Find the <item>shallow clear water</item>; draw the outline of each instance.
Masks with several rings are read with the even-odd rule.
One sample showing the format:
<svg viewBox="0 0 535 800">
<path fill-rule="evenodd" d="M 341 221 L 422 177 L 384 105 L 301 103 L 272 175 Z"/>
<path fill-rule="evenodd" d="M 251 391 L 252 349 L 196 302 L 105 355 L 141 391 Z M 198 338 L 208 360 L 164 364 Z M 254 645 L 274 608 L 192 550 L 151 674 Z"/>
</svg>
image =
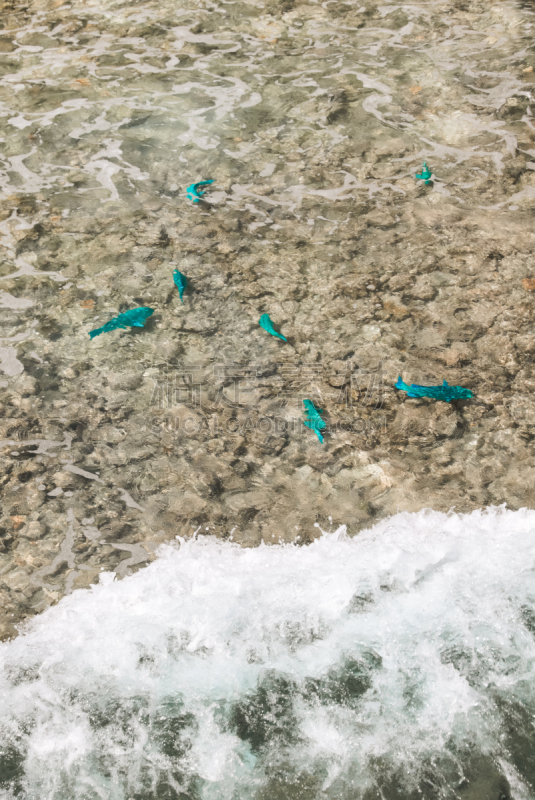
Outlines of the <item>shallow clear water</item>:
<svg viewBox="0 0 535 800">
<path fill-rule="evenodd" d="M 248 545 L 314 535 L 314 522 L 325 525 L 329 513 L 352 532 L 400 509 L 532 505 L 532 481 L 526 470 L 535 415 L 531 388 L 531 212 L 534 201 L 532 6 L 515 2 L 338 3 L 152 2 L 140 4 L 75 1 L 7 9 L 0 34 L 0 199 L 0 401 L 5 412 L 0 425 L 5 501 L 0 533 L 16 551 L 0 568 L 16 571 L 9 611 L 15 617 L 41 610 L 60 595 L 94 580 L 103 565 L 121 573 L 149 559 L 155 543 L 203 526 Z M 478 399 L 461 410 L 421 404 L 411 417 L 412 404 L 392 388 L 401 371 L 411 383 L 458 383 L 474 390 Z M 118 314 L 142 304 L 156 310 L 144 328 L 109 333 L 90 340 L 88 333 Z M 325 411 L 329 432 L 322 448 L 302 423 L 303 398 L 314 399 Z M 184 190 L 193 180 L 214 179 L 203 204 L 191 204 Z M 257 319 L 267 311 L 288 339 L 284 344 L 261 331 Z M 177 266 L 191 281 L 182 305 L 171 278 Z M 425 159 L 436 175 L 426 188 L 413 178 Z M 379 376 L 383 392 L 371 401 L 366 387 Z M 489 444 L 495 431 L 523 429 Z M 449 458 L 464 472 L 458 479 L 449 470 Z"/>
<path fill-rule="evenodd" d="M 1 122 L 4 147 L 0 185 L 4 200 L 24 195 L 3 227 L 3 247 L 15 244 L 11 230 L 21 230 L 29 211 L 40 213 L 116 215 L 134 209 L 156 212 L 164 199 L 181 214 L 186 210 L 185 188 L 192 180 L 217 179 L 207 202 L 251 212 L 257 220 L 248 228 L 264 236 L 284 211 L 299 221 L 303 200 L 322 198 L 325 206 L 350 195 L 362 202 L 372 197 L 404 191 L 398 182 L 415 171 L 425 157 L 436 171 L 438 190 L 466 202 L 481 176 L 503 168 L 504 156 L 514 154 L 519 133 L 530 127 L 531 75 L 518 70 L 529 54 L 534 12 L 529 4 L 502 1 L 488 4 L 432 2 L 376 5 L 358 2 L 297 4 L 152 2 L 133 5 L 105 0 L 97 4 L 82 1 L 18 12 L 4 18 Z M 393 157 L 369 175 L 356 158 L 385 145 L 373 141 L 389 130 L 398 140 L 399 153 L 383 153 Z M 305 223 L 321 232 L 318 242 L 346 223 L 332 208 L 332 220 L 312 210 Z M 326 177 L 320 171 L 321 161 L 334 150 L 350 160 Z M 352 155 L 342 146 L 353 138 Z M 529 200 L 529 190 L 513 201 Z"/>
<path fill-rule="evenodd" d="M 532 744 L 535 707 L 535 512 L 493 511 L 463 516 L 433 513 L 401 514 L 350 540 L 342 527 L 305 547 L 290 545 L 245 549 L 205 537 L 164 547 L 156 563 L 119 583 L 110 572 L 102 575 L 100 585 L 73 594 L 29 624 L 23 636 L 0 646 L 2 706 L 0 712 L 2 798 L 90 799 L 235 798 L 367 798 L 531 798 L 535 792 L 535 763 Z"/>
</svg>

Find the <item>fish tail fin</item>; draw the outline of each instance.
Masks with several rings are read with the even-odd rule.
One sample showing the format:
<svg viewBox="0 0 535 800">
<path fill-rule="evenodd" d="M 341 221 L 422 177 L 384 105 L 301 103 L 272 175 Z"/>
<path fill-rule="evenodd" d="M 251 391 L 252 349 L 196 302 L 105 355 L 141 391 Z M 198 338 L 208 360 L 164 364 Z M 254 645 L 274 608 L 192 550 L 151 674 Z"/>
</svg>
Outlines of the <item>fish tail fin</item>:
<svg viewBox="0 0 535 800">
<path fill-rule="evenodd" d="M 317 435 L 320 442 L 323 443 L 324 441 L 324 439 L 321 433 L 317 430 L 315 431 Z"/>
<path fill-rule="evenodd" d="M 400 374 L 394 388 L 406 391 L 410 389 L 409 385 L 404 382 L 403 381 Z"/>
</svg>

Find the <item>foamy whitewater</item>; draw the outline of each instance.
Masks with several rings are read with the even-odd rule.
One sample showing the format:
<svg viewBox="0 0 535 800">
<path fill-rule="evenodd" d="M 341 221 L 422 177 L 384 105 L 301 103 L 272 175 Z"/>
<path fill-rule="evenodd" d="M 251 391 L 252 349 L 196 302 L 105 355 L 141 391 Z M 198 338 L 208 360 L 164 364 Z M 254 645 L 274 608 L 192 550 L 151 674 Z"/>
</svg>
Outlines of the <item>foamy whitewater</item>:
<svg viewBox="0 0 535 800">
<path fill-rule="evenodd" d="M 534 719 L 535 699 L 535 512 L 494 509 L 465 516 L 427 512 L 397 515 L 350 540 L 342 527 L 305 547 L 275 545 L 246 549 L 206 537 L 163 547 L 153 565 L 118 583 L 107 573 L 96 588 L 77 591 L 30 623 L 18 639 L 0 645 L 2 707 L 0 713 L 2 798 L 141 800 L 255 798 L 259 800 L 325 798 L 531 798 L 535 791 Z"/>
</svg>

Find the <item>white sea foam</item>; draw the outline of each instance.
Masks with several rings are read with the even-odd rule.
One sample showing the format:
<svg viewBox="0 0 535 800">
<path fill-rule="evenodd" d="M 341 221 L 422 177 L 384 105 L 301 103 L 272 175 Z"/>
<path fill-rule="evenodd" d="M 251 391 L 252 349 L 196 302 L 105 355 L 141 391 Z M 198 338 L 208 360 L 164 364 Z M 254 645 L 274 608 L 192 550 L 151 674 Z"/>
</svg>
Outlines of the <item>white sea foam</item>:
<svg viewBox="0 0 535 800">
<path fill-rule="evenodd" d="M 68 798 L 281 798 L 465 797 L 533 796 L 535 766 L 529 743 L 535 706 L 535 512 L 494 510 L 464 516 L 425 512 L 397 515 L 350 540 L 342 527 L 307 546 L 264 546 L 251 550 L 205 537 L 162 548 L 154 564 L 119 583 L 108 572 L 94 589 L 76 591 L 27 625 L 19 639 L 1 645 L 0 796 L 62 800 Z"/>
</svg>

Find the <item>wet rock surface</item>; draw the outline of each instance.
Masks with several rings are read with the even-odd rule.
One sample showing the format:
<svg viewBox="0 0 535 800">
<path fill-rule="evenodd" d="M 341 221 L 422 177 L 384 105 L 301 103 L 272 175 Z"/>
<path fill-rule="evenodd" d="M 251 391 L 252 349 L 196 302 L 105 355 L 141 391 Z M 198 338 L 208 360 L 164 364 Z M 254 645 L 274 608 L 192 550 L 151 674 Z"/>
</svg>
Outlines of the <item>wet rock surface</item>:
<svg viewBox="0 0 535 800">
<path fill-rule="evenodd" d="M 535 423 L 533 213 L 535 198 L 535 136 L 529 103 L 533 84 L 532 17 L 520 3 L 389 6 L 290 3 L 217 7 L 157 5 L 4 5 L 0 43 L 3 142 L 0 285 L 0 446 L 2 497 L 0 524 L 0 636 L 13 636 L 18 622 L 113 569 L 121 578 L 151 560 L 159 543 L 198 532 L 253 546 L 281 541 L 307 543 L 323 529 L 345 523 L 351 534 L 393 512 L 426 508 L 464 512 L 484 505 L 533 506 Z M 462 385 L 474 391 L 473 401 L 450 403 L 412 399 L 392 388 L 399 374 L 409 383 Z M 140 305 L 155 309 L 144 328 L 87 336 L 113 316 Z M 301 422 L 304 398 L 313 399 L 328 424 L 323 445 Z M 216 181 L 198 205 L 186 200 L 185 186 L 208 177 Z M 266 312 L 288 343 L 270 337 L 257 323 Z M 436 176 L 428 187 L 413 178 L 425 158 Z M 176 268 L 190 281 L 182 304 L 172 280 Z"/>
</svg>

